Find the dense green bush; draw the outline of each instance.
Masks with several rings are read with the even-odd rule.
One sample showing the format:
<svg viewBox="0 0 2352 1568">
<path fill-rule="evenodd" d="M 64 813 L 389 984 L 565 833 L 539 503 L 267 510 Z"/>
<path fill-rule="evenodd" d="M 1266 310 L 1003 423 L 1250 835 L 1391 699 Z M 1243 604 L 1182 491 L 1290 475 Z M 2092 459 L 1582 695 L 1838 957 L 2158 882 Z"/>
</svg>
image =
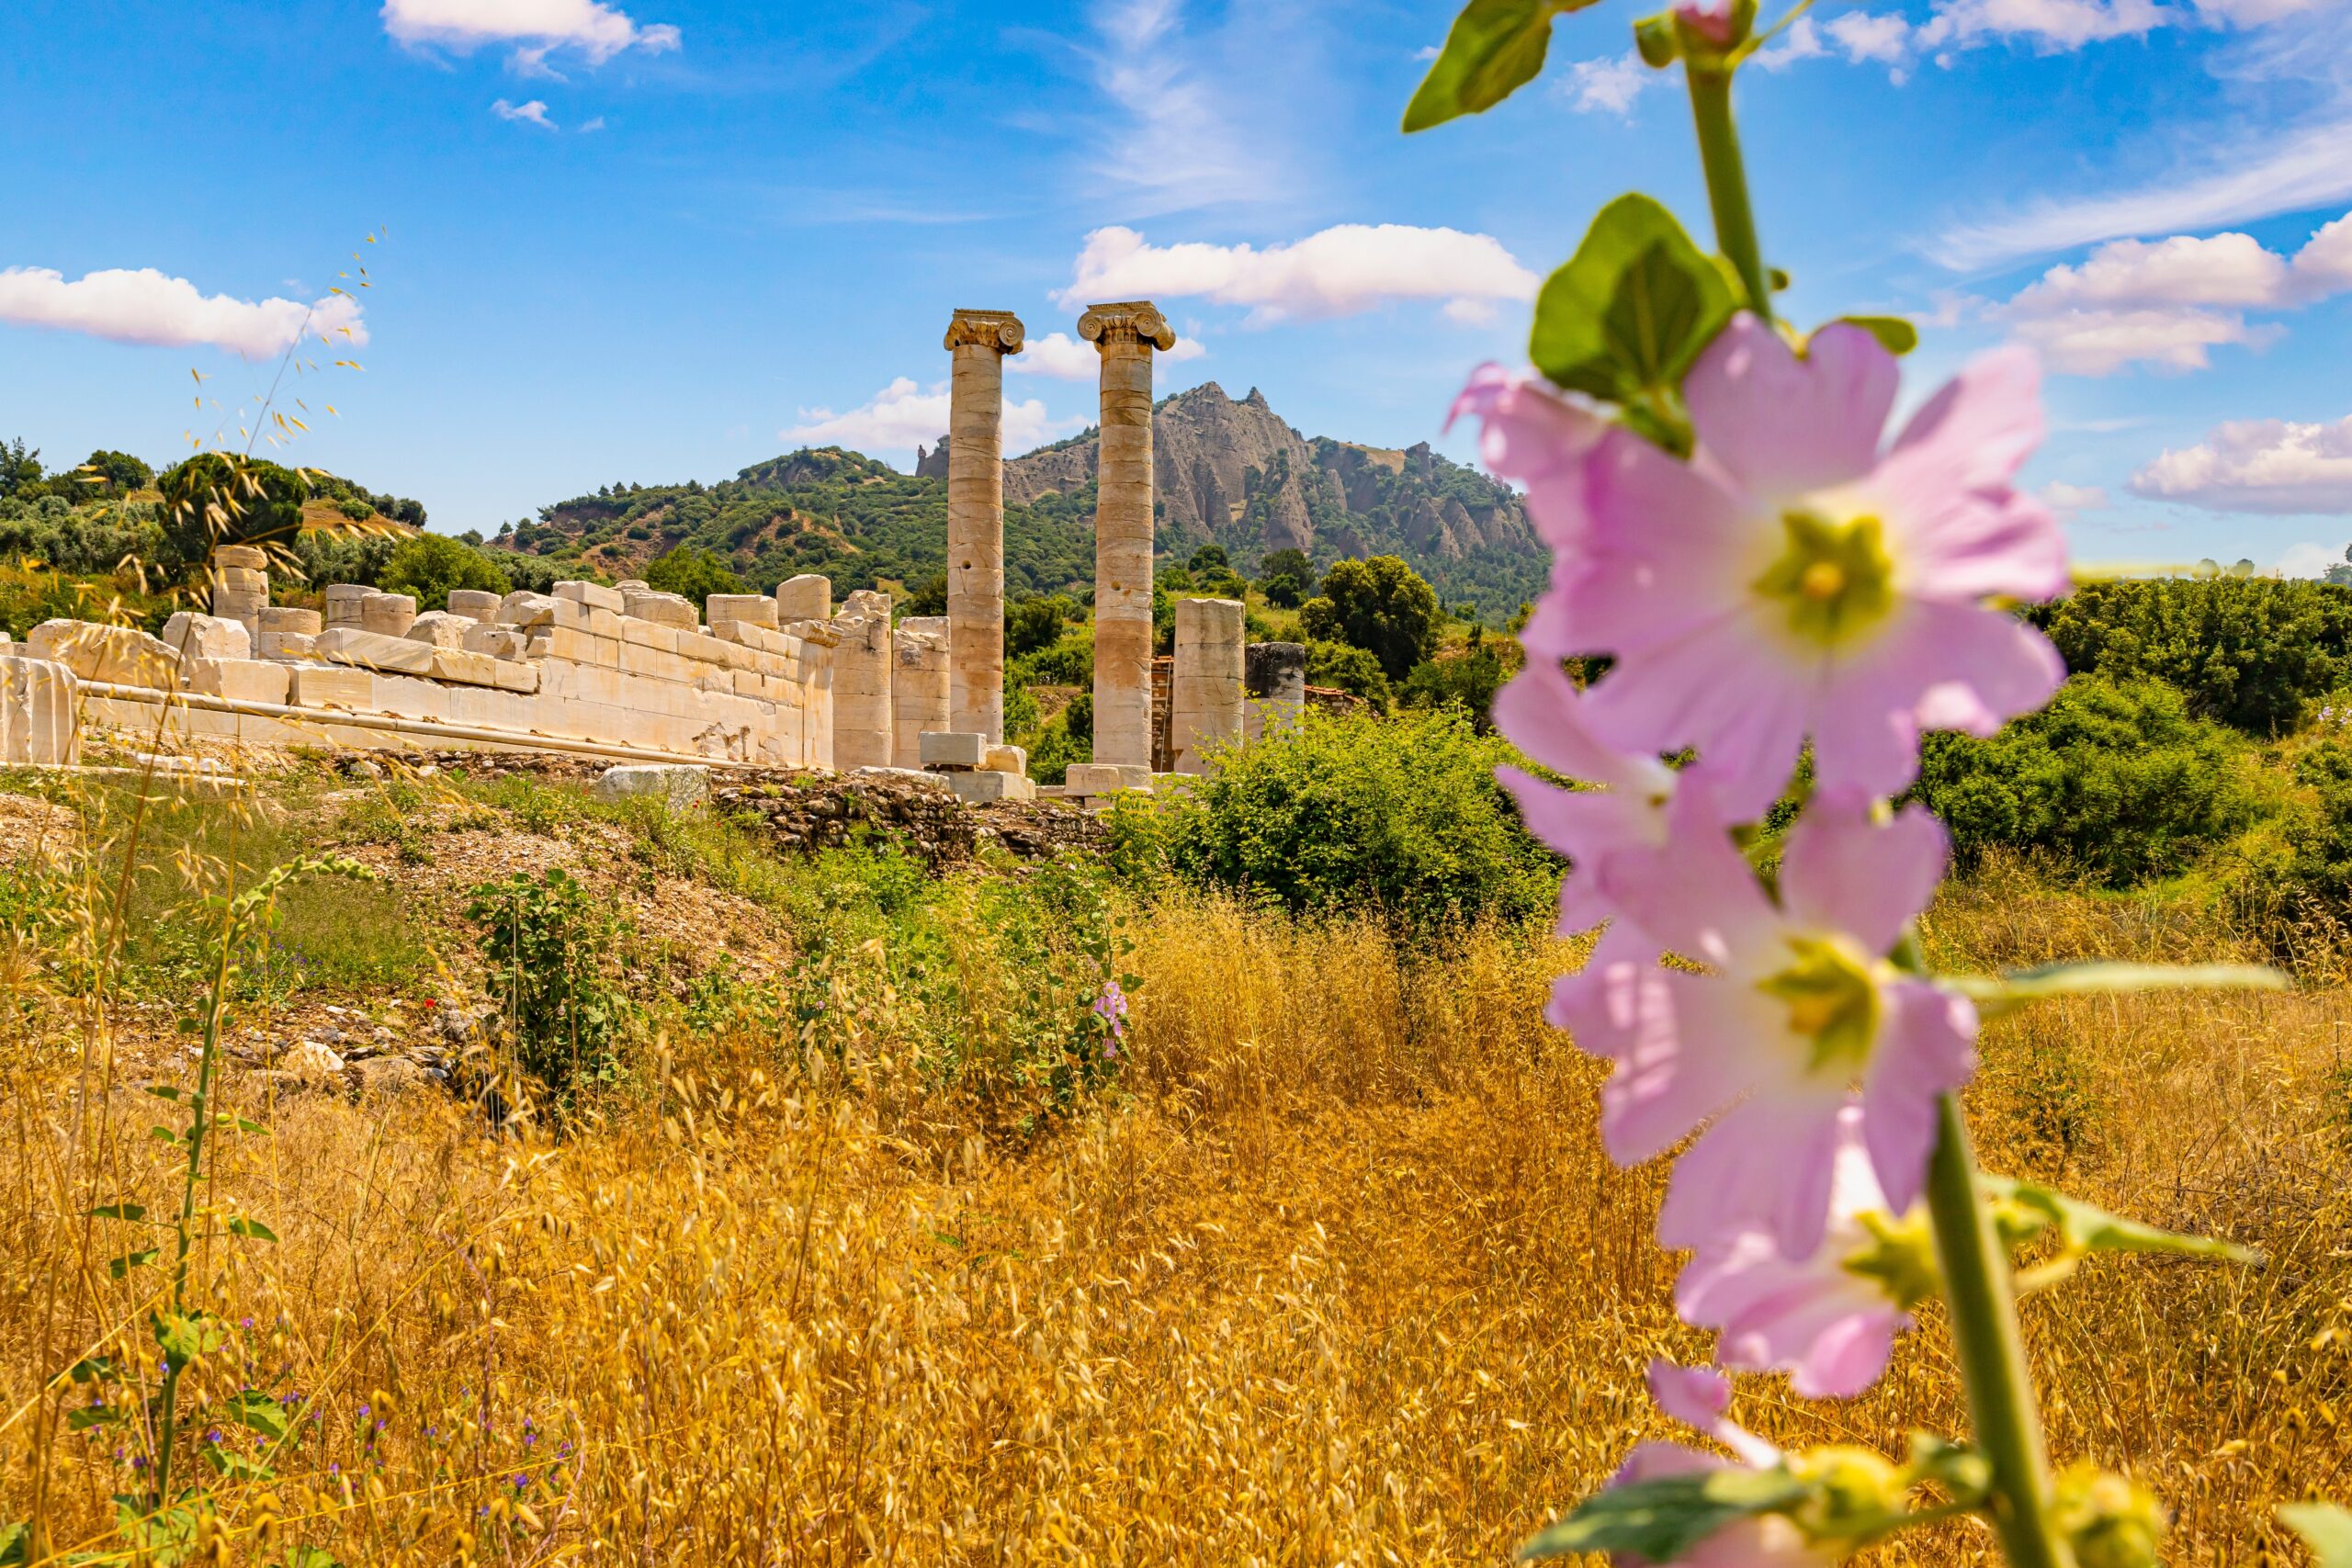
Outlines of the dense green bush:
<svg viewBox="0 0 2352 1568">
<path fill-rule="evenodd" d="M 187 458 L 155 480 L 162 498 L 163 568 L 174 572 L 202 568 L 215 546 L 223 544 L 283 545 L 291 542 L 302 527 L 302 505 L 311 493 L 311 481 L 300 473 L 268 461 L 205 451 Z"/>
<path fill-rule="evenodd" d="M 567 1104 L 579 1090 L 618 1083 L 630 1004 L 614 975 L 619 925 L 582 883 L 559 867 L 534 878 L 523 872 L 473 887 L 465 916 L 480 924 L 486 987 L 499 1005 L 521 1066 Z"/>
<path fill-rule="evenodd" d="M 1345 691 L 1364 699 L 1377 710 L 1385 712 L 1392 697 L 1388 681 L 1378 661 L 1369 651 L 1341 643 L 1321 640 L 1308 640 L 1306 678 L 1309 684 Z"/>
<path fill-rule="evenodd" d="M 740 594 L 748 592 L 743 581 L 715 554 L 681 543 L 655 559 L 645 570 L 645 580 L 650 589 L 683 596 L 700 610 L 711 594 Z"/>
<path fill-rule="evenodd" d="M 61 572 L 107 575 L 125 563 L 153 564 L 162 549 L 162 535 L 153 503 L 108 501 L 77 508 L 55 494 L 31 499 L 0 499 L 0 559 L 15 564 L 29 560 Z"/>
<path fill-rule="evenodd" d="M 1486 636 L 1484 627 L 1473 625 L 1469 642 L 1458 654 L 1443 655 L 1416 666 L 1397 694 L 1403 705 L 1409 708 L 1439 708 L 1453 704 L 1468 713 L 1481 734 L 1492 729 L 1490 712 L 1495 694 L 1521 665 L 1524 658 L 1513 638 Z"/>
<path fill-rule="evenodd" d="M 1065 623 L 1079 616 L 1078 606 L 1065 595 L 1033 595 L 1006 604 L 1004 612 L 1004 645 L 1007 657 L 1017 658 L 1049 649 L 1062 637 Z"/>
<path fill-rule="evenodd" d="M 2013 722 L 1987 740 L 1943 731 L 1926 737 L 1917 795 L 1948 824 L 1959 863 L 1970 866 L 1994 845 L 2058 852 L 2113 886 L 2179 872 L 2207 848 L 2249 825 L 2256 805 L 2237 767 L 2245 744 L 2226 730 L 2191 716 L 2180 693 L 2154 681 L 2121 682 L 2078 675 L 2069 680 L 2047 707 Z"/>
<path fill-rule="evenodd" d="M 378 585 L 386 592 L 413 594 L 420 610 L 446 610 L 450 591 L 459 589 L 504 593 L 512 591 L 512 581 L 494 561 L 455 538 L 445 535 L 421 534 L 402 540 L 390 551 L 379 575 Z"/>
<path fill-rule="evenodd" d="M 1424 931 L 1490 915 L 1517 919 L 1543 915 L 1555 897 L 1561 864 L 1526 832 L 1493 770 L 1513 755 L 1500 740 L 1476 736 L 1462 713 L 1444 709 L 1391 722 L 1367 715 L 1333 718 L 1312 713 L 1296 731 L 1227 753 L 1219 766 L 1191 789 L 1157 800 L 1147 814 L 1114 813 L 1114 833 L 1130 838 L 1114 852 L 1125 865 L 1156 859 L 1181 878 L 1258 892 L 1300 912 L 1380 911 L 1400 927 Z M 1136 834 L 1156 840 L 1149 855 L 1136 855 Z"/>
<path fill-rule="evenodd" d="M 2190 713 L 2262 736 L 2293 729 L 2312 703 L 2352 675 L 2352 590 L 2312 581 L 2222 577 L 2088 583 L 2069 597 L 2032 611 L 2074 672 L 2099 674 L 2119 682 L 2151 678 L 2167 682 L 2187 695 Z"/>
<path fill-rule="evenodd" d="M 1093 669 L 1093 644 L 1091 626 L 1066 629 L 1052 645 L 1012 658 L 1007 668 L 1007 685 L 1044 684 L 1091 686 Z"/>
</svg>

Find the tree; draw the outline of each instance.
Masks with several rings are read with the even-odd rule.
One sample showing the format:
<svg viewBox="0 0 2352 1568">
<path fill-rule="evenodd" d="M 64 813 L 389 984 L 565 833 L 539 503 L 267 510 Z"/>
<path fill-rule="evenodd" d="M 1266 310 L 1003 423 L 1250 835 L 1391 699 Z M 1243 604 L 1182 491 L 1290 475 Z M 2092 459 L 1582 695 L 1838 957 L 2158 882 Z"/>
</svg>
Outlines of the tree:
<svg viewBox="0 0 2352 1568">
<path fill-rule="evenodd" d="M 1297 608 L 1303 601 L 1304 593 L 1300 580 L 1286 571 L 1262 580 L 1260 585 L 1262 593 L 1268 604 L 1279 608 Z"/>
<path fill-rule="evenodd" d="M 2046 631 L 2071 671 L 2126 682 L 2154 678 L 2180 689 L 2192 714 L 2262 736 L 2293 728 L 2308 707 L 2352 676 L 2352 591 L 2319 582 L 2222 576 L 2199 580 L 2124 581 L 2087 583 L 2065 599 L 2032 609 L 2028 615 Z"/>
<path fill-rule="evenodd" d="M 20 437 L 11 442 L 0 443 L 0 500 L 17 496 L 28 487 L 40 483 L 43 474 L 39 449 L 29 449 Z"/>
<path fill-rule="evenodd" d="M 1309 638 L 1342 642 L 1373 654 L 1390 681 L 1400 681 L 1436 650 L 1442 615 L 1435 591 L 1398 557 L 1385 556 L 1364 560 L 1340 560 L 1324 578 L 1321 594 L 1300 606 L 1301 626 Z"/>
<path fill-rule="evenodd" d="M 1190 570 L 1196 575 L 1230 567 L 1229 559 L 1224 548 L 1214 541 L 1200 546 L 1192 555 L 1187 564 Z"/>
<path fill-rule="evenodd" d="M 1064 624 L 1074 615 L 1075 606 L 1061 595 L 1040 595 L 1006 605 L 1004 644 L 1007 657 L 1018 657 L 1047 649 L 1059 639 Z"/>
<path fill-rule="evenodd" d="M 1366 650 L 1338 642 L 1311 640 L 1307 645 L 1306 680 L 1310 684 L 1344 691 L 1363 698 L 1378 710 L 1385 713 L 1390 704 L 1390 687 L 1377 660 Z"/>
<path fill-rule="evenodd" d="M 102 449 L 95 452 L 78 468 L 51 478 L 49 488 L 74 502 L 104 499 L 120 499 L 153 483 L 154 471 L 140 458 L 126 453 Z"/>
<path fill-rule="evenodd" d="M 901 608 L 903 615 L 909 616 L 933 617 L 946 615 L 948 578 L 943 571 L 935 573 L 913 584 Z"/>
<path fill-rule="evenodd" d="M 1492 732 L 1490 711 L 1495 694 L 1523 660 L 1512 639 L 1485 637 L 1483 627 L 1474 626 L 1467 645 L 1457 654 L 1444 654 L 1414 667 L 1400 691 L 1400 700 L 1407 708 L 1437 708 L 1457 705 L 1468 713 L 1478 734 Z"/>
<path fill-rule="evenodd" d="M 646 568 L 646 582 L 653 590 L 680 595 L 700 607 L 711 594 L 741 594 L 747 591 L 742 580 L 714 554 L 681 543 L 652 562 Z"/>
<path fill-rule="evenodd" d="M 1266 553 L 1260 563 L 1261 582 L 1286 574 L 1302 586 L 1314 581 L 1315 576 L 1310 561 L 1304 552 L 1295 547 L 1284 547 Z"/>
<path fill-rule="evenodd" d="M 454 537 L 424 533 L 400 542 L 381 570 L 379 585 L 383 591 L 413 594 L 422 611 L 446 609 L 450 590 L 464 589 L 503 593 L 511 592 L 511 581 L 499 566 Z"/>
<path fill-rule="evenodd" d="M 167 570 L 202 568 L 217 545 L 288 545 L 301 533 L 303 502 L 312 487 L 301 474 L 271 462 L 217 452 L 202 452 L 159 476 L 156 484 L 163 497 L 162 522 Z"/>
</svg>

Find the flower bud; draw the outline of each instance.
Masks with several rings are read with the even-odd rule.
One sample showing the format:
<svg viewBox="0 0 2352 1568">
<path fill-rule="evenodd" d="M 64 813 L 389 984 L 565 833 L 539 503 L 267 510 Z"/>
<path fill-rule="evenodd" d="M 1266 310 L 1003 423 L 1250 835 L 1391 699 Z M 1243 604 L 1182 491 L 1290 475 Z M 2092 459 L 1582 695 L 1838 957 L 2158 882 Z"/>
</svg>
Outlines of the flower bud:
<svg viewBox="0 0 2352 1568">
<path fill-rule="evenodd" d="M 2078 1568 L 2154 1568 L 2169 1521 L 2164 1507 L 2152 1495 L 2125 1477 L 2103 1471 L 2086 1461 L 2070 1466 L 2057 1478 L 2052 1509 L 2052 1523 L 2070 1540 Z"/>
<path fill-rule="evenodd" d="M 1814 1541 L 1845 1540 L 1859 1544 L 1875 1537 L 1904 1511 L 1909 1485 L 1901 1472 L 1880 1454 L 1857 1447 L 1834 1445 L 1791 1455 L 1786 1461 L 1790 1472 L 1806 1484 L 1811 1495 L 1788 1516 Z"/>
</svg>

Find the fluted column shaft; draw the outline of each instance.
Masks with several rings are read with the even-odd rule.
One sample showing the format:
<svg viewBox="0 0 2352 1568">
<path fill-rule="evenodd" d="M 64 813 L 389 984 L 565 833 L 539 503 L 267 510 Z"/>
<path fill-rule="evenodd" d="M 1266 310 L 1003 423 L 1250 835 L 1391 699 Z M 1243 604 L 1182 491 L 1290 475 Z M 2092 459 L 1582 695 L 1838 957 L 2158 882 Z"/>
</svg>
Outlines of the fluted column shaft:
<svg viewBox="0 0 2352 1568">
<path fill-rule="evenodd" d="M 1101 357 L 1096 589 L 1094 613 L 1093 754 L 1095 762 L 1149 766 L 1152 751 L 1150 743 L 1154 492 L 1152 417 L 1152 352 L 1173 346 L 1174 334 L 1159 313 L 1146 301 L 1091 305 L 1079 321 L 1080 335 L 1097 344 Z"/>
<path fill-rule="evenodd" d="M 1002 359 L 1023 347 L 1023 325 L 1007 311 L 956 310 L 944 343 L 952 355 L 948 495 L 949 728 L 955 731 L 985 734 L 992 742 L 1002 740 L 1003 678 L 1003 583 L 1001 410 Z"/>
</svg>

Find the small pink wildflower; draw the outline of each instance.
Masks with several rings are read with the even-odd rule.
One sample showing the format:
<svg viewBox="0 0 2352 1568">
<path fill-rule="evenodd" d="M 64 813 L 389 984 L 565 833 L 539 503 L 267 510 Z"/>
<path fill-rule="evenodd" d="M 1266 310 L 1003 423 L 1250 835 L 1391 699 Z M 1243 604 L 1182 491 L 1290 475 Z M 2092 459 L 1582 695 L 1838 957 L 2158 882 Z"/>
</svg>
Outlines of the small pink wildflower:
<svg viewBox="0 0 2352 1568">
<path fill-rule="evenodd" d="M 2022 350 L 1983 355 L 1926 404 L 1883 453 L 1879 443 L 1899 381 L 1894 358 L 1863 330 L 1836 323 L 1815 333 L 1802 361 L 1770 327 L 1743 313 L 1702 353 L 1682 387 L 1698 443 L 1688 463 L 1620 427 L 1578 456 L 1583 479 L 1572 534 L 1556 539 L 1555 588 L 1526 638 L 1532 653 L 1610 653 L 1615 667 L 1587 694 L 1595 731 L 1626 752 L 1667 752 L 1689 747 L 1745 789 L 1732 805 L 1757 810 L 1780 791 L 1809 737 L 1820 785 L 1892 796 L 1915 777 L 1918 732 L 1944 727 L 1983 735 L 2048 699 L 2064 672 L 2047 639 L 1984 601 L 2047 598 L 2068 586 L 2063 535 L 2047 509 L 2009 483 L 2043 431 L 2035 360 Z M 1533 440 L 1532 418 L 1512 429 L 1511 459 L 1523 470 L 1537 466 L 1519 446 Z"/>
<path fill-rule="evenodd" d="M 1618 1064 L 1602 1093 L 1604 1143 L 1620 1164 L 1636 1164 L 1664 1152 L 1702 1122 L 1713 1122 L 1678 1163 L 1659 1218 L 1658 1239 L 1668 1247 L 1699 1247 L 1740 1224 L 1759 1224 L 1789 1257 L 1810 1257 L 1826 1226 L 1841 1112 L 1855 1084 L 1861 1086 L 1864 1147 L 1891 1208 L 1906 1211 L 1920 1190 L 1935 1135 L 1935 1097 L 1964 1082 L 1973 1067 L 1973 1009 L 1965 999 L 1894 971 L 1884 957 L 1931 894 L 1944 866 L 1947 841 L 1941 826 L 1917 806 L 1879 825 L 1860 796 L 1816 797 L 1787 839 L 1776 903 L 1692 792 L 1677 792 L 1668 847 L 1619 849 L 1594 869 L 1600 893 L 1621 914 L 1584 967 L 1555 991 L 1554 1015 L 1587 1050 Z M 1660 967 L 1653 957 L 1661 948 L 1709 965 L 1706 974 Z"/>
<path fill-rule="evenodd" d="M 1885 1370 L 1894 1335 L 1911 1325 L 1906 1308 L 1932 1291 L 1932 1261 L 1922 1224 L 1891 1214 L 1860 1138 L 1861 1109 L 1849 1103 L 1838 1118 L 1828 1227 L 1821 1247 L 1802 1260 L 1792 1259 L 1768 1231 L 1757 1225 L 1735 1226 L 1702 1244 L 1677 1283 L 1676 1306 L 1686 1322 L 1720 1331 L 1717 1359 L 1724 1367 L 1745 1371 L 1791 1372 L 1792 1391 L 1804 1398 L 1851 1397 L 1866 1390 Z"/>
<path fill-rule="evenodd" d="M 1732 1448 L 1746 1470 L 1767 1470 L 1781 1462 L 1781 1450 L 1726 1419 L 1729 1381 L 1710 1369 L 1688 1369 L 1655 1359 L 1647 1371 L 1650 1391 L 1660 1410 Z M 1840 1555 L 1836 1550 L 1814 1543 L 1788 1518 L 1769 1515 L 1744 1519 L 1714 1532 L 1679 1557 L 1676 1562 L 1699 1568 L 1826 1568 Z M 1634 1448 L 1610 1484 L 1613 1486 L 1672 1476 L 1735 1468 L 1719 1456 L 1674 1443 L 1649 1440 Z M 1644 1560 L 1620 1553 L 1616 1560 L 1633 1568 Z"/>
</svg>

